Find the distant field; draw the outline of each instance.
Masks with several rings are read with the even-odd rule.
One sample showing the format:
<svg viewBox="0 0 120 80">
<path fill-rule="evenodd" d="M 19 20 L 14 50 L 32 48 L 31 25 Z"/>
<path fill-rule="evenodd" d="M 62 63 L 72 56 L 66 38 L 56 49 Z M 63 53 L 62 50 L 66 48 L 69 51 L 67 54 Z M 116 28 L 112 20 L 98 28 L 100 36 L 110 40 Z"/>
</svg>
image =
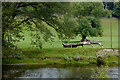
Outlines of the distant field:
<svg viewBox="0 0 120 80">
<path fill-rule="evenodd" d="M 99 40 L 104 46 L 104 48 L 110 48 L 110 19 L 106 18 L 102 18 L 101 20 L 101 24 L 103 29 L 103 36 L 101 37 L 86 37 L 89 39 L 92 41 L 92 40 L 96 41 Z M 112 18 L 112 25 L 113 39 L 112 37 L 113 41 L 113 48 L 118 48 L 118 19 L 116 18 Z M 32 46 L 30 44 L 31 38 L 29 34 L 30 34 L 29 31 L 24 31 L 25 36 L 25 40 L 18 43 L 17 44 L 18 47 L 24 49 L 26 49 L 30 47 L 32 48 Z M 61 45 L 62 42 L 57 38 L 59 37 L 55 37 L 55 39 L 53 43 L 51 44 L 47 42 L 48 43 L 43 43 L 43 48 L 63 48 L 62 43 Z M 81 38 L 82 37 L 77 37 L 74 39 L 70 40 L 69 44 L 70 43 L 79 42 Z M 51 28 L 51 29 L 54 35 L 55 34 L 56 34 L 55 30 Z M 91 46 L 86 46 L 87 45 L 83 46 L 86 48 L 87 47 L 87 48 L 91 48 Z M 97 48 L 99 48 L 101 47 L 97 45 L 93 45 Z M 79 48 L 82 46 L 78 47 Z"/>
</svg>

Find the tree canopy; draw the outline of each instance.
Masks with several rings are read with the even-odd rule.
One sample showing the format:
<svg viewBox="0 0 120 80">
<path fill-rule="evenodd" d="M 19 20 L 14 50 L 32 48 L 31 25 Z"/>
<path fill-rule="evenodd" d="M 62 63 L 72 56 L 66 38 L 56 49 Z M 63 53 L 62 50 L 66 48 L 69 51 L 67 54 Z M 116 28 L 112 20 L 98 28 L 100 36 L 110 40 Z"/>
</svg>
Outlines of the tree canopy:
<svg viewBox="0 0 120 80">
<path fill-rule="evenodd" d="M 120 17 L 120 0 L 119 2 L 115 2 L 114 5 L 113 11 L 113 15 L 117 17 Z"/>
<path fill-rule="evenodd" d="M 54 36 L 47 26 L 48 25 L 53 28 L 56 30 L 60 39 L 67 39 L 72 38 L 80 34 L 82 37 L 82 39 L 84 35 L 85 37 L 90 36 L 97 36 L 102 35 L 102 31 L 101 26 L 99 22 L 99 18 L 102 17 L 107 16 L 108 10 L 106 9 L 104 9 L 104 7 L 103 3 L 100 2 L 90 3 L 91 2 L 87 3 L 82 2 L 80 3 L 65 3 L 55 2 L 57 3 L 41 2 L 43 3 L 37 2 L 32 3 L 30 2 L 10 2 L 12 3 L 6 2 L 8 3 L 4 2 L 2 4 L 2 33 L 3 47 L 5 47 L 9 48 L 14 47 L 14 43 L 20 41 L 22 38 L 24 41 L 25 37 L 24 39 L 23 29 L 25 28 L 27 30 L 31 31 L 32 41 L 31 39 L 31 44 L 32 44 L 40 48 L 42 48 L 42 44 L 41 39 L 44 39 L 45 42 L 53 40 L 53 36 Z M 32 32 L 34 31 L 35 33 Z M 46 23 L 47 25 L 45 25 Z"/>
<path fill-rule="evenodd" d="M 117 17 L 118 19 L 119 15 L 120 11 L 119 13 L 120 9 L 120 2 L 103 2 L 104 6 L 104 8 L 112 11 L 112 15 L 113 17 Z"/>
</svg>

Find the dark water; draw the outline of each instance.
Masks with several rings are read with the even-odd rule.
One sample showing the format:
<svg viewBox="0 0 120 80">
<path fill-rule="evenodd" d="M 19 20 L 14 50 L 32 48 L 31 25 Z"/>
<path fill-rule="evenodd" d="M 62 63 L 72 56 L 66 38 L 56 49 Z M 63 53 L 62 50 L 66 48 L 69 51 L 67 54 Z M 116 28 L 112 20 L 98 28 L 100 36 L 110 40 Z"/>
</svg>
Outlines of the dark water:
<svg viewBox="0 0 120 80">
<path fill-rule="evenodd" d="M 61 65 L 54 66 L 50 65 L 49 66 L 47 65 L 48 66 L 34 65 L 13 65 L 9 66 L 7 65 L 5 66 L 4 64 L 2 74 L 3 79 L 6 78 L 91 78 L 92 75 L 96 75 L 95 74 L 92 69 L 93 69 L 97 72 L 102 70 L 103 71 L 105 70 L 107 72 L 106 76 L 111 76 L 113 78 L 118 78 L 118 67 L 116 66 L 114 66 L 106 68 L 104 67 L 100 68 L 96 66 L 89 66 L 91 65 L 83 66 L 77 66 Z"/>
</svg>

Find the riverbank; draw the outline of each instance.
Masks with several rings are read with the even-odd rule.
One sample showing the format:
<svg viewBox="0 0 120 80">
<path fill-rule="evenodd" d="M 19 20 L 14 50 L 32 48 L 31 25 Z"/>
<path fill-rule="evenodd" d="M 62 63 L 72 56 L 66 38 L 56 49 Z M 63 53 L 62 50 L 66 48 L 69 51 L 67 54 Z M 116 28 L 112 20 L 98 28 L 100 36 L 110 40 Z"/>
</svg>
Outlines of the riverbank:
<svg viewBox="0 0 120 80">
<path fill-rule="evenodd" d="M 18 51 L 19 53 L 15 54 L 18 56 L 14 58 L 9 58 L 3 57 L 2 62 L 3 65 L 20 65 L 37 64 L 42 64 L 40 65 L 49 64 L 74 64 L 78 65 L 82 64 L 80 65 L 86 64 L 84 65 L 93 64 L 98 64 L 98 53 L 101 56 L 100 61 L 101 61 L 105 64 L 118 64 L 118 57 L 119 59 L 118 51 L 106 51 L 102 50 L 99 48 L 62 48 L 58 49 L 46 49 L 36 50 L 38 49 L 34 50 L 22 50 Z M 105 54 L 104 55 L 104 56 L 101 55 Z M 111 55 L 112 54 L 114 55 Z"/>
</svg>

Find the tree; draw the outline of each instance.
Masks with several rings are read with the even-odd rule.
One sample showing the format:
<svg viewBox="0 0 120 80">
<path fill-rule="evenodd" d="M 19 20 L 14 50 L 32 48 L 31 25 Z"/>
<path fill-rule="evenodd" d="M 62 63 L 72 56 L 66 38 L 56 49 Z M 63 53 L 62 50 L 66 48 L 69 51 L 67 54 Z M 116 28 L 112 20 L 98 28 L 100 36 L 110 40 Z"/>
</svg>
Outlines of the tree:
<svg viewBox="0 0 120 80">
<path fill-rule="evenodd" d="M 113 16 L 118 17 L 120 16 L 120 1 L 118 2 L 114 2 L 114 7 L 113 12 Z"/>
<path fill-rule="evenodd" d="M 113 10 L 114 6 L 114 2 L 103 2 L 105 10 L 106 9 Z"/>
<path fill-rule="evenodd" d="M 14 43 L 20 41 L 22 39 L 24 40 L 23 28 L 27 28 L 25 29 L 31 31 L 31 36 L 35 38 L 32 38 L 32 44 L 40 48 L 42 48 L 42 44 L 41 39 L 44 39 L 46 41 L 52 40 L 52 36 L 54 36 L 51 32 L 47 27 L 47 26 L 43 24 L 46 24 L 53 28 L 58 32 L 60 36 L 64 34 L 68 36 L 68 34 L 63 27 L 63 25 L 67 25 L 69 21 L 63 22 L 62 23 L 60 18 L 64 19 L 64 17 L 70 10 L 70 8 L 68 8 L 69 4 L 70 3 L 46 3 L 48 2 L 42 3 L 31 3 L 21 2 L 19 3 L 14 2 L 10 3 L 2 3 L 2 8 L 3 12 L 2 19 L 3 23 L 2 24 L 3 26 L 2 33 L 3 31 L 2 36 L 3 43 L 2 45 L 3 47 L 10 48 L 15 47 Z M 68 28 L 67 26 L 66 28 Z M 70 22 L 69 23 L 70 25 Z M 42 35 L 39 35 L 40 34 Z"/>
<path fill-rule="evenodd" d="M 41 3 L 36 2 L 32 3 L 28 2 L 18 2 L 20 3 L 12 2 L 13 3 L 6 2 L 8 3 L 3 2 L 2 4 L 2 8 L 3 12 L 2 18 L 3 24 L 2 22 L 3 27 L 2 32 L 2 38 L 3 42 L 2 46 L 8 48 L 10 48 L 15 47 L 14 43 L 20 41 L 22 38 L 24 41 L 24 36 L 23 32 L 24 28 L 27 30 L 31 31 L 31 36 L 33 37 L 31 43 L 37 47 L 42 48 L 42 39 L 47 42 L 48 41 L 52 40 L 54 35 L 51 32 L 48 28 L 48 26 L 54 28 L 57 32 L 60 39 L 69 39 L 74 37 L 78 35 L 78 34 L 82 34 L 81 35 L 84 40 L 87 36 L 96 36 L 101 35 L 102 31 L 100 27 L 99 21 L 99 17 L 102 17 L 106 15 L 107 11 L 107 10 L 104 9 L 103 3 L 51 3 L 47 2 Z M 47 25 L 45 25 L 46 23 Z M 42 35 L 39 35 L 40 34 Z"/>
<path fill-rule="evenodd" d="M 107 9 L 104 9 L 104 7 L 103 3 L 98 2 L 96 3 L 75 3 L 75 8 L 74 6 L 75 10 L 74 8 L 75 11 L 74 12 L 76 19 L 77 17 L 78 25 L 75 31 L 75 34 L 78 35 L 80 34 L 82 38 L 81 42 L 82 41 L 88 40 L 85 38 L 88 36 L 93 36 L 91 37 L 96 36 L 102 36 L 102 30 L 99 20 L 100 17 L 108 16 L 108 12 L 109 13 Z"/>
<path fill-rule="evenodd" d="M 77 29 L 76 34 L 81 34 L 82 38 L 81 42 L 82 41 L 88 40 L 85 38 L 88 36 L 94 37 L 95 36 L 100 36 L 98 35 L 102 36 L 102 30 L 100 24 L 99 19 L 96 18 L 92 16 L 86 16 L 88 17 L 84 17 L 80 19 L 78 30 Z"/>
</svg>

